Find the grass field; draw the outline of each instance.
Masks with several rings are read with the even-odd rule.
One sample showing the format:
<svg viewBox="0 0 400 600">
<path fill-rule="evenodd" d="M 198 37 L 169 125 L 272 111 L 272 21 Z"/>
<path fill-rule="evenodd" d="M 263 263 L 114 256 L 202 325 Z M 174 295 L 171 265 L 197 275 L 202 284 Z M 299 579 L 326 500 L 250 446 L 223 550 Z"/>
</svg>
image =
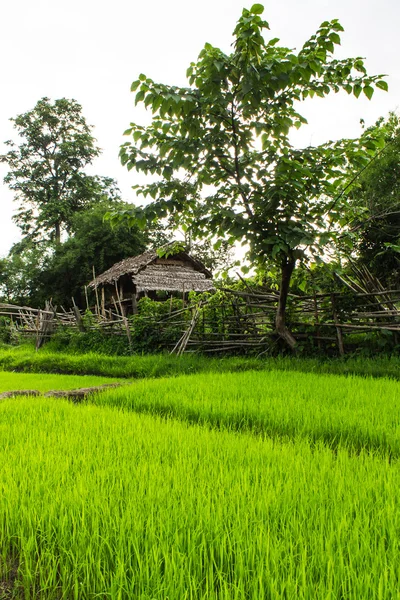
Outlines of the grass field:
<svg viewBox="0 0 400 600">
<path fill-rule="evenodd" d="M 97 375 L 106 377 L 133 378 L 161 377 L 208 372 L 240 372 L 248 370 L 275 370 L 325 374 L 358 375 L 369 377 L 388 377 L 400 380 L 400 355 L 382 356 L 373 359 L 348 357 L 341 359 L 324 359 L 293 357 L 263 357 L 259 358 L 245 357 L 229 357 L 211 358 L 195 354 L 186 354 L 179 357 L 167 354 L 120 356 L 110 356 L 95 353 L 71 354 L 48 351 L 45 346 L 37 353 L 31 345 L 13 347 L 7 346 L 0 347 L 0 368 L 7 371 Z"/>
<path fill-rule="evenodd" d="M 131 386 L 101 393 L 82 405 L 49 398 L 18 398 L 0 401 L 0 599 L 35 600 L 137 600 L 400 600 L 400 383 L 393 380 L 275 371 L 232 373 L 212 373 L 134 382 Z"/>
<path fill-rule="evenodd" d="M 93 401 L 101 405 L 113 406 L 138 412 L 176 418 L 187 422 L 236 431 L 249 431 L 271 437 L 307 438 L 311 441 L 321 440 L 333 449 L 344 443 L 348 449 L 357 450 L 366 449 L 379 451 L 390 456 L 400 456 L 400 382 L 384 379 L 371 379 L 301 373 L 283 373 L 279 371 L 255 372 L 250 371 L 243 373 L 219 374 L 205 374 L 136 382 L 128 388 L 113 389 L 96 396 Z"/>
</svg>

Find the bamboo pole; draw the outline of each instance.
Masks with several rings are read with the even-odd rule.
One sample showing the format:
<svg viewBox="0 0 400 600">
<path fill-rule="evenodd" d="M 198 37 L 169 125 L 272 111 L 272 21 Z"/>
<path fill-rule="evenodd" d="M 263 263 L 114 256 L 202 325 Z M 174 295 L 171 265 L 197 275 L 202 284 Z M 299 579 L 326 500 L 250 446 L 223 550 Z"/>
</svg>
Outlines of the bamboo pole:
<svg viewBox="0 0 400 600">
<path fill-rule="evenodd" d="M 343 336 L 341 327 L 339 326 L 337 310 L 336 306 L 335 295 L 331 294 L 332 309 L 334 322 L 336 327 L 339 352 L 340 356 L 344 356 L 345 352 L 344 351 Z"/>
<path fill-rule="evenodd" d="M 73 310 L 75 317 L 78 329 L 82 333 L 86 331 L 82 318 L 82 317 L 73 297 L 72 298 Z"/>
<path fill-rule="evenodd" d="M 130 349 L 132 349 L 132 341 L 131 332 L 129 327 L 129 323 L 127 317 L 126 318 L 124 307 L 123 307 L 119 293 L 117 282 L 115 282 L 115 287 L 118 301 L 121 313 L 125 327 L 129 345 Z"/>
<path fill-rule="evenodd" d="M 96 300 L 96 311 L 95 311 L 100 317 L 100 306 L 98 292 L 97 285 L 94 285 Z M 92 268 L 93 272 L 93 279 L 94 281 L 96 277 L 95 272 L 95 268 L 93 264 Z"/>
</svg>

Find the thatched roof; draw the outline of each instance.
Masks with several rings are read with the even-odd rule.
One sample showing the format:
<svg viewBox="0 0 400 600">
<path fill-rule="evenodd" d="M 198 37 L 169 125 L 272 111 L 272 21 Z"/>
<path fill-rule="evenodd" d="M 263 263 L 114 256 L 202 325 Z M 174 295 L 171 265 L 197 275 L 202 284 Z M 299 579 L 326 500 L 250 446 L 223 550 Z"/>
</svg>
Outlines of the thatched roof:
<svg viewBox="0 0 400 600">
<path fill-rule="evenodd" d="M 185 252 L 179 252 L 166 258 L 160 258 L 155 250 L 150 250 L 140 255 L 122 260 L 90 282 L 89 286 L 93 288 L 106 285 L 114 285 L 123 276 L 130 276 L 136 286 L 137 292 L 155 290 L 178 291 L 209 291 L 214 289 L 211 272 L 199 261 Z"/>
</svg>

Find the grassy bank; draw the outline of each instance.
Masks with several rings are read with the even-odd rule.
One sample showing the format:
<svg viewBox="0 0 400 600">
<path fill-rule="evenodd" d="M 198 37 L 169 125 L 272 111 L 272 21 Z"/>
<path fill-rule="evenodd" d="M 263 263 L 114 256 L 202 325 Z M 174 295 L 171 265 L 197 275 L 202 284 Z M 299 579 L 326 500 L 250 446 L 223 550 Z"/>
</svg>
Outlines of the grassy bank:
<svg viewBox="0 0 400 600">
<path fill-rule="evenodd" d="M 359 375 L 369 377 L 389 377 L 400 380 L 400 357 L 356 358 L 321 360 L 310 358 L 287 357 L 267 358 L 252 358 L 240 357 L 212 358 L 200 355 L 188 354 L 178 357 L 166 354 L 120 357 L 92 353 L 82 354 L 69 354 L 50 352 L 44 349 L 37 352 L 30 346 L 0 348 L 0 369 L 22 372 L 33 372 L 95 375 L 109 377 L 131 378 L 160 377 L 207 372 L 234 372 L 250 370 L 263 370 L 298 371 L 309 373 L 329 373 L 343 375 Z"/>
<path fill-rule="evenodd" d="M 17 598 L 53 600 L 64 598 L 83 600 L 95 598 L 157 600 L 281 600 L 309 600 L 333 598 L 392 600 L 399 597 L 399 465 L 362 451 L 358 456 L 350 455 L 344 442 L 335 454 L 321 443 L 311 447 L 307 439 L 286 443 L 188 425 L 180 422 L 90 405 L 75 407 L 65 401 L 17 399 L 0 403 L 1 428 L 0 459 L 2 466 L 2 492 L 0 496 L 0 576 Z M 320 404 L 309 404 L 310 415 L 318 414 Z"/>
</svg>

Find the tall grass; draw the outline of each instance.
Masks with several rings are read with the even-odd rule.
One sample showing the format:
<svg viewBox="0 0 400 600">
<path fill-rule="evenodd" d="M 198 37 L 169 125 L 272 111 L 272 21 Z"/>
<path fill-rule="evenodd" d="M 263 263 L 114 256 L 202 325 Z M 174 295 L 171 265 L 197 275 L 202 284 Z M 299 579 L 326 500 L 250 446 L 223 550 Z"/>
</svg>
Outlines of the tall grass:
<svg viewBox="0 0 400 600">
<path fill-rule="evenodd" d="M 392 600 L 400 595 L 400 555 L 399 466 L 364 451 L 352 457 L 343 446 L 334 454 L 322 444 L 311 447 L 307 440 L 283 444 L 247 435 L 211 430 L 178 422 L 88 405 L 75 407 L 63 401 L 19 399 L 0 403 L 0 463 L 2 467 L 0 503 L 0 564 L 6 579 L 6 564 L 18 564 L 16 596 L 23 599 L 197 600 L 321 600 L 345 598 L 351 600 Z"/>
<path fill-rule="evenodd" d="M 78 354 L 69 354 L 47 351 L 45 347 L 37 352 L 29 345 L 19 347 L 0 347 L 0 369 L 24 372 L 35 372 L 96 375 L 110 377 L 142 378 L 147 377 L 161 377 L 204 372 L 235 372 L 249 370 L 279 370 L 287 372 L 295 371 L 317 373 L 329 373 L 345 375 L 356 374 L 369 377 L 387 377 L 400 379 L 400 357 L 358 358 L 334 359 L 329 360 L 309 358 L 289 357 L 269 357 L 265 358 L 236 357 L 214 358 L 193 354 L 187 354 L 179 357 L 167 354 L 145 355 L 133 355 L 129 357 L 120 357 L 94 353 Z"/>
<path fill-rule="evenodd" d="M 333 448 L 343 443 L 357 451 L 363 448 L 375 449 L 391 456 L 400 456 L 400 382 L 385 379 L 377 380 L 355 377 L 298 373 L 284 373 L 279 371 L 257 372 L 248 371 L 244 373 L 218 374 L 205 374 L 147 381 L 137 381 L 133 386 L 107 391 L 92 400 L 102 406 L 108 405 L 138 412 L 173 417 L 193 423 L 240 431 L 250 431 L 269 436 L 303 437 L 314 441 L 321 440 Z"/>
</svg>

